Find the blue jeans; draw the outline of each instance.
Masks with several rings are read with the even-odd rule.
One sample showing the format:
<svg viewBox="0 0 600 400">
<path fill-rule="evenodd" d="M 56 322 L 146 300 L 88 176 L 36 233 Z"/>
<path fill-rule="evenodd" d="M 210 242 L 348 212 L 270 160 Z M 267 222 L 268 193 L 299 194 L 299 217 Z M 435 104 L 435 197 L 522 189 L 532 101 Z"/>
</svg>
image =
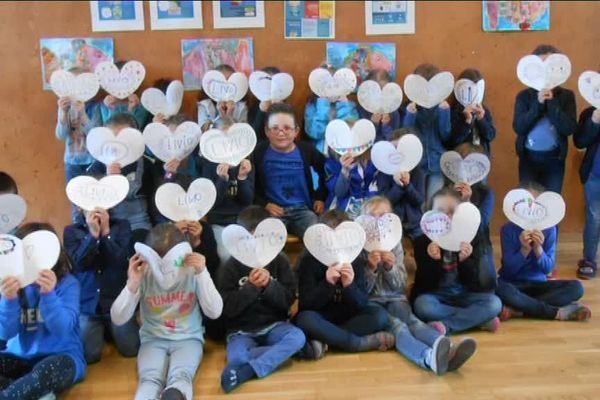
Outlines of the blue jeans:
<svg viewBox="0 0 600 400">
<path fill-rule="evenodd" d="M 81 315 L 79 319 L 81 336 L 86 362 L 90 364 L 100 361 L 103 349 L 105 344 L 104 339 L 106 330 L 109 330 L 113 341 L 120 354 L 125 357 L 135 357 L 140 346 L 139 327 L 134 317 L 124 325 L 118 326 L 112 323 L 110 319 L 110 315 L 101 315 L 97 316 Z"/>
<path fill-rule="evenodd" d="M 65 164 L 65 179 L 67 183 L 72 179 L 78 176 L 87 175 L 89 174 L 88 170 L 91 164 Z M 77 206 L 71 203 L 71 208 L 72 222 L 75 223 L 80 219 L 80 213 Z"/>
<path fill-rule="evenodd" d="M 438 191 L 444 187 L 444 175 L 440 172 L 426 172 L 426 200 L 429 201 L 434 194 Z"/>
<path fill-rule="evenodd" d="M 302 239 L 305 231 L 311 226 L 318 222 L 318 217 L 314 212 L 305 206 L 301 206 L 299 207 L 290 207 L 284 208 L 284 216 L 280 218 L 286 226 L 288 232 L 297 236 Z"/>
<path fill-rule="evenodd" d="M 522 155 L 519 159 L 519 180 L 522 182 L 535 182 L 544 186 L 547 191 L 551 191 L 561 193 L 563 184 L 565 169 L 565 161 L 559 159 L 555 152 L 549 152 L 548 156 L 543 154 L 547 153 L 531 152 L 525 150 L 526 154 Z"/>
<path fill-rule="evenodd" d="M 600 238 L 600 177 L 591 174 L 584 186 L 584 190 L 586 202 L 586 219 L 583 236 L 584 254 L 584 259 L 595 264 L 597 261 L 597 254 Z"/>
<path fill-rule="evenodd" d="M 309 339 L 315 339 L 323 342 L 333 347 L 350 352 L 368 351 L 366 341 L 364 336 L 387 329 L 389 325 L 389 319 L 388 314 L 382 307 L 375 305 L 368 305 L 354 316 L 343 323 L 339 325 L 332 323 L 317 311 L 308 310 L 300 312 L 296 319 L 296 323 L 304 332 Z"/>
<path fill-rule="evenodd" d="M 442 292 L 429 293 L 418 296 L 414 304 L 414 311 L 417 316 L 424 321 L 438 321 L 443 323 L 447 329 L 448 333 L 465 331 L 480 326 L 494 318 L 501 312 L 502 304 L 499 298 L 493 293 L 464 291 L 460 293 L 447 294 Z"/>
<path fill-rule="evenodd" d="M 304 334 L 300 329 L 288 322 L 282 322 L 267 330 L 256 333 L 235 333 L 230 335 L 227 339 L 227 355 L 228 365 L 233 366 L 240 366 L 246 363 L 250 365 L 258 377 L 262 378 L 268 375 L 300 350 L 305 345 L 305 338 Z"/>
<path fill-rule="evenodd" d="M 565 306 L 580 299 L 583 295 L 584 291 L 582 284 L 576 280 L 553 280 L 549 281 L 509 282 L 499 278 L 496 293 L 504 304 L 518 311 L 523 312 L 525 316 L 530 317 L 551 320 L 555 318 L 559 307 Z"/>
</svg>

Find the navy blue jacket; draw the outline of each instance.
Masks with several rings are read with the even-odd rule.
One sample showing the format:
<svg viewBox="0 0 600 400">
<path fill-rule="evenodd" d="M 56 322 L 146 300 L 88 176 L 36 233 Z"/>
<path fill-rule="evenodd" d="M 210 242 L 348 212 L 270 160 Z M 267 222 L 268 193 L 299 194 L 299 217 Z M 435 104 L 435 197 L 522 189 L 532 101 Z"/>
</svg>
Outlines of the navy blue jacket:
<svg viewBox="0 0 600 400">
<path fill-rule="evenodd" d="M 476 127 L 482 145 L 489 157 L 491 150 L 491 142 L 496 138 L 496 129 L 491 112 L 487 107 L 483 106 L 485 112 L 483 120 L 478 120 L 474 116 L 472 124 L 467 124 L 463 112 L 465 107 L 458 103 L 452 107 L 452 135 L 448 143 L 448 148 L 454 148 L 459 145 L 466 142 L 471 143 L 473 142 L 474 130 Z"/>
<path fill-rule="evenodd" d="M 422 207 L 426 201 L 425 190 L 425 176 L 421 168 L 417 166 L 410 173 L 410 183 L 406 186 L 401 186 L 396 183 L 391 175 L 380 173 L 378 182 L 380 193 L 387 198 L 392 203 L 394 213 L 398 215 L 402 221 L 403 227 L 407 232 L 419 227 L 422 214 Z"/>
<path fill-rule="evenodd" d="M 381 123 L 375 125 L 376 129 L 376 137 L 375 142 L 382 141 L 392 141 L 392 134 L 394 130 L 401 128 L 403 116 L 399 113 L 403 110 L 399 109 L 390 114 L 390 122 L 385 125 Z M 371 120 L 372 114 L 359 105 L 358 104 L 357 109 L 360 119 L 366 119 Z"/>
<path fill-rule="evenodd" d="M 579 149 L 587 149 L 584 159 L 580 168 L 580 176 L 582 183 L 586 183 L 592 169 L 600 141 L 600 124 L 594 123 L 592 120 L 592 115 L 595 110 L 595 107 L 589 107 L 581 113 L 579 120 L 578 128 L 574 136 L 574 140 L 575 146 Z"/>
</svg>

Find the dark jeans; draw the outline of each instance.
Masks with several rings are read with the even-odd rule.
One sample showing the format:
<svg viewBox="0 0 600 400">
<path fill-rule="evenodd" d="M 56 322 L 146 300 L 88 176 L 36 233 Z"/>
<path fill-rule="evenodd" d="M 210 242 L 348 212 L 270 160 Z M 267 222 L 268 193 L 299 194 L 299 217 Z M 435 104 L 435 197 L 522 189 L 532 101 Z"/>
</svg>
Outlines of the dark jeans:
<svg viewBox="0 0 600 400">
<path fill-rule="evenodd" d="M 318 216 L 311 210 L 303 205 L 298 207 L 288 207 L 284 209 L 284 215 L 280 219 L 286 226 L 288 232 L 297 236 L 302 239 L 306 230 L 311 226 L 318 222 Z"/>
<path fill-rule="evenodd" d="M 530 152 L 525 149 L 525 154 L 519 158 L 519 180 L 522 182 L 535 182 L 544 186 L 546 190 L 561 193 L 565 171 L 565 161 L 559 159 L 556 152 Z"/>
<path fill-rule="evenodd" d="M 584 291 L 583 287 L 579 281 L 573 280 L 534 281 L 524 282 L 508 282 L 499 278 L 496 293 L 505 305 L 519 311 L 523 312 L 525 316 L 536 318 L 553 320 L 559 308 L 565 306 L 580 299 L 583 295 Z"/>
<path fill-rule="evenodd" d="M 87 364 L 95 363 L 100 361 L 105 343 L 105 333 L 108 331 L 117 349 L 122 356 L 127 357 L 136 357 L 140 346 L 139 328 L 135 316 L 128 322 L 122 326 L 118 326 L 112 323 L 109 315 L 98 315 L 94 316 L 84 315 L 80 315 L 80 333 L 84 349 L 84 353 Z"/>
<path fill-rule="evenodd" d="M 5 387 L 0 387 L 0 400 L 37 400 L 41 397 L 51 393 L 58 393 L 67 389 L 73 385 L 76 374 L 76 368 L 74 360 L 69 356 L 64 354 L 54 355 L 39 359 L 31 360 L 23 359 L 10 354 L 0 354 L 0 384 Z"/>
</svg>

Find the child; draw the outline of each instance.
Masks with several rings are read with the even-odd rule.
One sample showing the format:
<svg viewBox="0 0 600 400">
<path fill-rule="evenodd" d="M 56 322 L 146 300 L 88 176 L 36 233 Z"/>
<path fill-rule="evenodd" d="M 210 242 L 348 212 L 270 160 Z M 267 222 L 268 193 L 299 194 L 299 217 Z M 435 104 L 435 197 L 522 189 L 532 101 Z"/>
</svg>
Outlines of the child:
<svg viewBox="0 0 600 400">
<path fill-rule="evenodd" d="M 302 348 L 305 343 L 304 333 L 288 321 L 291 306 L 295 299 L 295 279 L 288 260 L 283 252 L 263 268 L 251 268 L 232 258 L 224 265 L 219 278 L 219 290 L 223 297 L 224 305 L 223 313 L 227 328 L 227 365 L 222 373 L 221 384 L 224 391 L 229 392 L 248 380 L 267 376 Z M 240 213 L 237 223 L 253 233 L 257 225 L 270 216 L 261 206 L 250 206 Z"/>
<path fill-rule="evenodd" d="M 16 277 L 5 277 L 0 284 L 0 339 L 8 341 L 8 348 L 0 353 L 0 399 L 37 400 L 41 398 L 54 398 L 53 394 L 62 392 L 84 378 L 86 367 L 79 332 L 79 285 L 76 279 L 69 274 L 70 263 L 65 251 L 61 249 L 59 258 L 52 269 L 41 271 L 36 282 L 23 288 Z M 51 225 L 43 223 L 30 223 L 20 227 L 16 233 L 17 237 L 22 238 L 35 231 L 43 230 L 54 231 Z"/>
<path fill-rule="evenodd" d="M 197 104 L 198 110 L 198 123 L 203 132 L 213 127 L 221 130 L 224 126 L 228 126 L 235 123 L 248 121 L 248 108 L 245 100 L 241 100 L 236 103 L 232 101 L 221 101 L 215 104 L 210 98 L 206 98 L 206 95 L 203 91 Z M 228 79 L 235 71 L 230 65 L 222 64 L 213 69 L 220 72 Z"/>
<path fill-rule="evenodd" d="M 379 349 L 386 350 L 394 346 L 394 336 L 386 331 L 389 321 L 387 314 L 381 307 L 368 304 L 367 282 L 364 273 L 366 258 L 363 252 L 352 264 L 324 265 L 306 251 L 299 260 L 299 313 L 296 318 L 296 323 L 304 332 L 308 340 L 301 353 L 302 358 L 317 359 L 324 357 L 326 346 L 332 346 L 348 352 L 359 352 Z M 332 228 L 349 219 L 342 210 L 330 210 L 322 216 L 321 221 Z"/>
<path fill-rule="evenodd" d="M 445 149 L 443 144 L 450 139 L 451 129 L 451 115 L 449 105 L 446 101 L 442 101 L 439 105 L 429 109 L 418 106 L 413 102 L 409 103 L 407 107 L 403 122 L 403 127 L 416 127 L 419 134 L 419 138 L 424 146 L 423 157 L 419 165 L 422 169 L 426 178 L 426 196 L 429 200 L 433 194 L 443 187 L 443 177 L 440 167 L 440 158 Z M 440 72 L 439 68 L 431 64 L 420 64 L 413 73 L 419 75 L 428 80 Z"/>
<path fill-rule="evenodd" d="M 202 357 L 204 340 L 202 319 L 199 308 L 209 318 L 217 318 L 221 313 L 223 304 L 206 267 L 205 258 L 200 254 L 191 252 L 191 247 L 186 243 L 190 252 L 185 256 L 180 277 L 169 289 L 162 289 L 152 272 L 148 271 L 149 264 L 137 254 L 130 259 L 127 284 L 111 308 L 111 319 L 117 325 L 123 325 L 132 318 L 139 303 L 142 324 L 140 332 L 141 344 L 138 356 L 139 385 L 134 399 L 139 400 L 157 399 L 166 400 L 193 399 L 193 380 Z M 172 224 L 161 224 L 154 227 L 148 235 L 145 243 L 163 258 L 173 247 L 185 241 L 185 236 Z M 160 265 L 149 268 L 160 269 Z"/>
<path fill-rule="evenodd" d="M 514 112 L 513 127 L 517 135 L 516 150 L 519 157 L 519 180 L 537 182 L 551 191 L 561 193 L 565 169 L 565 161 L 568 149 L 568 137 L 577 130 L 575 97 L 573 91 L 560 87 L 554 89 L 537 91 L 531 88 L 524 89 L 517 95 Z M 538 45 L 532 54 L 539 56 L 544 60 L 552 54 L 561 53 L 558 49 L 549 45 Z"/>
<path fill-rule="evenodd" d="M 450 139 L 450 147 L 455 147 L 463 143 L 470 143 L 476 145 L 481 145 L 485 150 L 485 154 L 490 158 L 491 150 L 491 143 L 494 139 L 496 135 L 496 130 L 490 110 L 483 104 L 477 104 L 465 107 L 458 102 L 452 108 L 452 135 Z M 475 83 L 479 82 L 483 77 L 480 71 L 472 68 L 467 68 L 459 75 L 458 80 L 463 79 L 468 79 Z"/>
<path fill-rule="evenodd" d="M 252 121 L 251 124 L 253 128 L 256 133 L 258 141 L 263 141 L 267 140 L 265 133 L 266 116 L 269 108 L 274 102 L 269 101 L 256 101 L 253 105 L 249 113 L 249 121 Z M 272 77 L 272 76 L 281 72 L 279 68 L 273 66 L 269 66 L 262 69 L 261 71 L 267 74 Z"/>
<path fill-rule="evenodd" d="M 110 308 L 125 284 L 127 279 L 128 258 L 131 253 L 131 230 L 128 220 L 111 218 L 108 211 L 100 208 L 91 211 L 83 211 L 82 222 L 65 227 L 63 236 L 66 249 L 73 263 L 73 272 L 81 287 L 80 305 L 81 311 L 79 322 L 85 357 L 88 364 L 96 363 L 101 359 L 106 333 L 110 334 L 119 353 L 125 357 L 135 357 L 139 347 L 139 327 L 134 318 L 121 327 L 110 323 Z"/>
<path fill-rule="evenodd" d="M 364 119 L 368 119 L 372 121 L 376 128 L 376 142 L 381 140 L 390 141 L 392 140 L 393 131 L 401 127 L 401 121 L 402 121 L 399 109 L 387 114 L 373 114 L 358 105 L 358 110 L 359 118 Z M 382 89 L 388 83 L 392 81 L 390 74 L 385 69 L 376 69 L 369 72 L 365 78 L 365 80 L 372 80 L 377 82 Z"/>
<path fill-rule="evenodd" d="M 458 345 L 453 346 L 448 338 L 433 327 L 424 323 L 414 316 L 406 296 L 407 280 L 407 275 L 403 260 L 405 256 L 400 242 L 392 251 L 373 251 L 368 254 L 368 261 L 364 269 L 370 301 L 386 309 L 390 316 L 390 331 L 395 335 L 396 349 L 408 359 L 423 368 L 430 369 L 440 376 L 447 371 L 454 371 L 461 367 L 474 353 L 476 348 L 476 342 L 470 338 L 463 339 Z M 363 203 L 362 214 L 378 217 L 393 211 L 389 200 L 383 197 L 375 196 Z"/>
<path fill-rule="evenodd" d="M 301 142 L 294 142 L 299 133 L 299 129 L 293 107 L 286 103 L 278 103 L 271 106 L 267 118 L 266 134 L 269 141 L 258 144 L 254 152 L 254 165 L 256 169 L 256 185 L 255 194 L 257 204 L 263 204 L 272 217 L 280 218 L 286 225 L 288 231 L 302 238 L 306 229 L 317 221 L 317 214 L 321 214 L 324 210 L 324 202 L 327 196 L 324 174 L 324 156 L 316 150 L 312 144 Z M 312 170 L 318 175 L 318 187 L 314 189 Z"/>
<path fill-rule="evenodd" d="M 576 302 L 583 296 L 584 288 L 578 280 L 547 280 L 547 275 L 553 271 L 556 265 L 557 230 L 556 226 L 543 231 L 535 230 L 526 231 L 509 221 L 501 229 L 502 266 L 499 272 L 500 277 L 496 291 L 505 306 L 500 317 L 504 320 L 514 317 L 522 316 L 552 320 L 573 320 L 578 321 L 587 320 L 592 316 L 589 307 Z M 545 190 L 541 185 L 534 183 L 525 183 L 520 186 L 529 191 L 535 198 Z"/>
<path fill-rule="evenodd" d="M 580 116 L 578 129 L 574 137 L 575 146 L 580 149 L 587 149 L 580 171 L 580 175 L 584 188 L 586 203 L 586 220 L 583 237 L 584 247 L 584 258 L 579 261 L 577 275 L 581 279 L 591 279 L 596 276 L 597 266 L 597 254 L 600 237 L 600 153 L 599 149 L 600 139 L 600 110 L 589 107 Z"/>
<path fill-rule="evenodd" d="M 452 252 L 442 249 L 423 234 L 415 243 L 415 259 L 417 266 L 415 281 L 411 294 L 415 314 L 424 321 L 431 322 L 442 333 L 455 333 L 477 327 L 494 332 L 499 329 L 500 322 L 497 316 L 501 310 L 501 301 L 494 295 L 495 277 L 490 274 L 489 268 L 481 268 L 480 260 L 482 249 L 478 244 L 482 240 L 476 237 L 472 243 L 462 243 L 460 252 Z M 461 201 L 461 195 L 452 188 L 443 188 L 432 197 L 430 209 L 434 209 L 451 216 Z"/>
</svg>

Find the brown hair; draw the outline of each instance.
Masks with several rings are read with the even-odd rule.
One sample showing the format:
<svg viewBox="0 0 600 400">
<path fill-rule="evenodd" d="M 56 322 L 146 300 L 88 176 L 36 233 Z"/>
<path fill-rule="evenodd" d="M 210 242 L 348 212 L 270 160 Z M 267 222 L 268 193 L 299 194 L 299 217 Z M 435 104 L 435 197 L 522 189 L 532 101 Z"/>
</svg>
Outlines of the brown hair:
<svg viewBox="0 0 600 400">
<path fill-rule="evenodd" d="M 429 80 L 434 76 L 440 72 L 440 69 L 436 66 L 432 64 L 428 63 L 423 63 L 425 64 L 421 64 L 415 68 L 414 73 L 421 76 L 427 80 Z"/>
<path fill-rule="evenodd" d="M 155 250 L 158 255 L 162 257 L 173 247 L 178 244 L 186 241 L 185 235 L 173 224 L 169 223 L 162 223 L 152 228 L 146 237 L 145 244 Z"/>
<path fill-rule="evenodd" d="M 324 213 L 320 218 L 320 222 L 323 223 L 332 228 L 336 227 L 343 222 L 351 220 L 347 213 L 339 209 L 333 209 Z"/>
</svg>

